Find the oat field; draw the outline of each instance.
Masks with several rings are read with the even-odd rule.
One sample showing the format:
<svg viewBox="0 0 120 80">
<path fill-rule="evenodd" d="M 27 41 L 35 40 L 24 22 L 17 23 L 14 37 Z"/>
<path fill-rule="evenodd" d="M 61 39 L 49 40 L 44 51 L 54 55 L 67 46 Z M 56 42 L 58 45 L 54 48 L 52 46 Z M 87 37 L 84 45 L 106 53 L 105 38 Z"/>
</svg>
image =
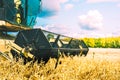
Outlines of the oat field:
<svg viewBox="0 0 120 80">
<path fill-rule="evenodd" d="M 54 59 L 50 59 L 48 63 L 46 65 L 34 63 L 32 66 L 30 62 L 25 65 L 23 65 L 23 63 L 22 59 L 17 62 L 13 61 L 11 62 L 4 60 L 3 61 L 0 57 L 0 80 L 120 80 L 120 49 L 115 49 L 107 48 L 109 49 L 97 48 L 90 48 L 90 50 L 87 56 L 88 57 L 80 57 L 76 56 L 72 58 L 70 57 L 68 57 L 60 58 L 60 62 L 56 69 L 54 69 L 56 60 Z M 0 46 L 0 47 L 3 51 L 3 46 Z"/>
</svg>

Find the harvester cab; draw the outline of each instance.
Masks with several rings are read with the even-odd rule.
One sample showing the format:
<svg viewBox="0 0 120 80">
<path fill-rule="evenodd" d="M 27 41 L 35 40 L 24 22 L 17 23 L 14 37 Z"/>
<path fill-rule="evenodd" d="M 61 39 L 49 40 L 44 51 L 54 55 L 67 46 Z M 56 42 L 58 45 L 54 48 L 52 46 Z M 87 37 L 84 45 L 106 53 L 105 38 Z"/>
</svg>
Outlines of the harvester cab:
<svg viewBox="0 0 120 80">
<path fill-rule="evenodd" d="M 26 29 L 33 28 L 34 24 L 35 26 L 37 14 L 39 13 L 41 5 L 41 0 L 0 0 L 0 27 L 1 25 L 0 30 L 3 31 L 15 31 L 24 30 Z M 32 6 L 31 4 L 32 2 Z"/>
<path fill-rule="evenodd" d="M 57 61 L 56 64 L 57 65 L 60 55 L 61 54 L 68 56 L 73 55 L 73 56 L 78 55 L 83 56 L 81 55 L 85 55 L 86 56 L 89 49 L 88 48 L 84 42 L 83 40 L 79 40 L 69 37 L 58 34 L 40 29 L 33 29 L 34 23 L 35 25 L 37 15 L 39 12 L 41 5 L 41 0 L 0 0 L 0 31 L 4 31 L 9 32 L 19 31 L 14 41 L 14 43 L 12 42 L 10 42 L 8 46 L 11 48 L 11 52 L 14 58 L 19 59 L 17 58 L 21 57 L 23 58 L 25 63 L 29 61 L 34 60 L 39 62 L 44 61 L 46 64 L 50 58 L 56 58 Z M 9 59 L 4 53 L 0 52 L 0 56 L 1 54 L 4 58 Z M 31 4 L 32 2 L 32 6 Z"/>
</svg>

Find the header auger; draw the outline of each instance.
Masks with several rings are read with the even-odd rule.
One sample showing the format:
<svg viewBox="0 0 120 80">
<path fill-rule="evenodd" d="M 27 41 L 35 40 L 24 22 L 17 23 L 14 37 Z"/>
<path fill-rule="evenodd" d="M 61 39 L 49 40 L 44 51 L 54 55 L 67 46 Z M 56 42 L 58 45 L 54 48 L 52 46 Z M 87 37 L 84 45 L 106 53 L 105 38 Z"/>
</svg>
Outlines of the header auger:
<svg viewBox="0 0 120 80">
<path fill-rule="evenodd" d="M 83 40 L 79 40 L 69 37 L 58 34 L 43 30 L 39 29 L 32 29 L 35 23 L 36 18 L 41 4 L 41 0 L 0 0 L 0 31 L 3 32 L 10 32 L 19 31 L 14 41 L 15 42 L 9 42 L 8 47 L 10 47 L 11 48 L 10 53 L 12 53 L 13 58 L 16 58 L 17 61 L 19 58 L 23 58 L 25 63 L 29 61 L 38 61 L 39 64 L 43 60 L 46 64 L 50 58 L 56 58 L 56 67 L 58 63 L 60 55 L 71 56 L 79 55 L 82 56 L 82 55 L 86 56 L 89 50 Z M 8 60 L 12 59 L 9 56 L 2 52 L 0 52 L 0 56 L 1 55 Z M 30 4 L 33 3 L 32 5 Z"/>
</svg>

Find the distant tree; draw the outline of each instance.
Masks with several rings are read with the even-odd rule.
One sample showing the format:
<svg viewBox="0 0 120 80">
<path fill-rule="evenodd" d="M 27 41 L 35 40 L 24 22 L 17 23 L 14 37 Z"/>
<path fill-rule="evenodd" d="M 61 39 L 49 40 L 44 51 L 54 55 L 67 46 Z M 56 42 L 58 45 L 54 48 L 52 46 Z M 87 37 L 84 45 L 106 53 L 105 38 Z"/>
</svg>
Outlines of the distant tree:
<svg viewBox="0 0 120 80">
<path fill-rule="evenodd" d="M 109 37 L 107 38 L 85 38 L 83 39 L 89 48 L 90 47 L 95 47 L 108 48 L 120 48 L 120 37 Z"/>
<path fill-rule="evenodd" d="M 85 38 L 85 43 L 86 43 L 88 47 L 95 47 L 95 39 L 93 38 Z"/>
<path fill-rule="evenodd" d="M 47 37 L 48 41 L 49 40 L 54 38 L 54 35 L 52 34 L 48 34 Z"/>
<path fill-rule="evenodd" d="M 99 39 L 94 39 L 95 44 L 94 47 L 96 47 L 100 48 L 102 45 L 101 40 L 102 42 L 101 38 L 97 38 Z"/>
<path fill-rule="evenodd" d="M 70 45 L 72 49 L 73 48 L 79 48 L 80 42 L 80 40 L 73 40 Z"/>
</svg>

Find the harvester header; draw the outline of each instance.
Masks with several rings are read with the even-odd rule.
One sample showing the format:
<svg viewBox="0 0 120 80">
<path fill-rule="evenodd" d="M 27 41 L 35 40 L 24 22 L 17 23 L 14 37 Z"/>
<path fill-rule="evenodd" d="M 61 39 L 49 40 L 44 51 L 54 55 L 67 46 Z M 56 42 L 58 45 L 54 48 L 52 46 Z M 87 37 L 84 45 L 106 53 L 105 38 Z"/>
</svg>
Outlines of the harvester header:
<svg viewBox="0 0 120 80">
<path fill-rule="evenodd" d="M 60 55 L 71 56 L 79 55 L 82 56 L 82 55 L 86 56 L 89 50 L 87 46 L 84 42 L 83 40 L 79 40 L 69 37 L 58 34 L 44 30 L 40 29 L 33 29 L 34 24 L 35 26 L 36 18 L 40 10 L 41 4 L 41 0 L 0 0 L 0 31 L 3 32 L 18 31 L 18 33 L 14 41 L 15 42 L 11 42 L 7 45 L 12 49 L 8 52 L 13 54 L 11 55 L 18 60 L 19 58 L 23 58 L 25 63 L 32 60 L 35 61 L 41 62 L 41 60 L 47 63 L 50 58 L 56 58 L 57 62 L 56 63 L 56 67 L 60 56 Z M 4 52 L 0 52 L 0 55 L 9 60 L 10 60 L 10 56 L 9 58 Z"/>
</svg>

